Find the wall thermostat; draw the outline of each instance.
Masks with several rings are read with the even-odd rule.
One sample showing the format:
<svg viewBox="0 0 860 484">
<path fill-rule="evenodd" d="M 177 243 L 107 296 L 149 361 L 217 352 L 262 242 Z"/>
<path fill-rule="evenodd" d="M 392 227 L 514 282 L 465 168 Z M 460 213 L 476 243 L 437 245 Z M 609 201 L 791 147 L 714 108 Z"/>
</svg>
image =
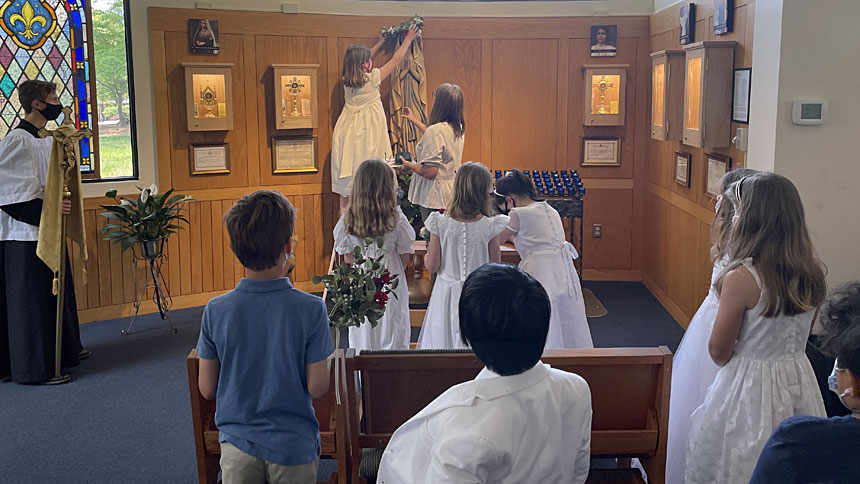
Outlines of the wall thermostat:
<svg viewBox="0 0 860 484">
<path fill-rule="evenodd" d="M 799 125 L 821 125 L 826 117 L 828 110 L 828 101 L 820 100 L 815 101 L 811 100 L 801 100 L 799 101 L 794 101 L 792 107 L 792 123 Z"/>
</svg>

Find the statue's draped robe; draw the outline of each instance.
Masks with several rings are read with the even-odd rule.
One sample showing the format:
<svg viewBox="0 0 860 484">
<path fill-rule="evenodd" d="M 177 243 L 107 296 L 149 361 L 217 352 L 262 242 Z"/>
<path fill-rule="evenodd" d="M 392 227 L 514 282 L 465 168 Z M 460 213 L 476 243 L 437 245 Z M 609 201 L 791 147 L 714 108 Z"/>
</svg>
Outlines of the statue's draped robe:
<svg viewBox="0 0 860 484">
<path fill-rule="evenodd" d="M 404 152 L 415 153 L 415 147 L 420 138 L 420 133 L 416 126 L 401 116 L 401 108 L 408 107 L 425 125 L 427 121 L 427 89 L 426 72 L 423 51 L 423 41 L 419 36 L 412 43 L 403 61 L 393 71 L 391 77 L 391 88 L 389 124 L 391 137 L 394 153 Z M 396 48 L 402 44 L 404 37 L 398 35 Z"/>
</svg>

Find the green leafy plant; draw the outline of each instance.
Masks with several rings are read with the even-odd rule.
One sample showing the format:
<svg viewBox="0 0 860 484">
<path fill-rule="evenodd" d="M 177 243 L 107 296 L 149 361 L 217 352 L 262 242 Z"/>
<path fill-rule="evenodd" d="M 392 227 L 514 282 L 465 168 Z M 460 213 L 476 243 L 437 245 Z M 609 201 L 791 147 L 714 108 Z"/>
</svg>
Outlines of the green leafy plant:
<svg viewBox="0 0 860 484">
<path fill-rule="evenodd" d="M 392 38 L 405 33 L 412 25 L 416 25 L 419 29 L 423 28 L 424 22 L 423 17 L 416 15 L 413 18 L 402 22 L 401 24 L 392 26 L 386 28 L 382 28 L 380 33 L 382 34 L 384 38 Z"/>
<path fill-rule="evenodd" d="M 404 214 L 417 234 L 419 234 L 424 226 L 423 221 L 420 215 L 420 209 L 409 201 L 407 195 L 408 193 L 412 175 L 410 174 L 400 174 L 398 177 L 398 204 Z"/>
<path fill-rule="evenodd" d="M 329 314 L 330 323 L 335 326 L 360 326 L 366 320 L 375 328 L 380 318 L 384 315 L 390 295 L 397 296 L 393 291 L 398 287 L 397 275 L 392 275 L 382 261 L 386 251 L 383 247 L 383 238 L 366 238 L 363 246 L 355 246 L 353 253 L 353 263 L 344 262 L 339 265 L 329 274 L 321 276 L 313 276 L 312 280 L 314 284 L 324 283 L 334 304 Z M 371 250 L 375 244 L 378 254 L 374 257 L 362 255 Z"/>
<path fill-rule="evenodd" d="M 157 194 L 157 187 L 153 185 L 147 188 L 138 188 L 140 193 L 136 200 L 128 197 L 117 197 L 117 190 L 113 189 L 106 192 L 105 196 L 116 201 L 118 205 L 101 205 L 108 212 L 102 212 L 101 216 L 106 217 L 110 222 L 101 228 L 101 233 L 106 234 L 104 238 L 115 243 L 119 243 L 124 251 L 131 247 L 136 242 L 143 242 L 163 238 L 183 228 L 178 222 L 189 222 L 181 213 L 185 203 L 193 199 L 191 196 L 179 195 L 173 195 L 173 188 L 162 195 Z"/>
</svg>

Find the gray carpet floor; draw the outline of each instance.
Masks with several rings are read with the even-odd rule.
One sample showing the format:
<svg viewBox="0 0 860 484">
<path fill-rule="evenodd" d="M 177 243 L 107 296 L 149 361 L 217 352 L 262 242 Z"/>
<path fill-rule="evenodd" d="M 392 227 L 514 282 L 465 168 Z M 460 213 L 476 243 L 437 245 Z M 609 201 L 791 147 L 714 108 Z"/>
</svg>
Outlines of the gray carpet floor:
<svg viewBox="0 0 860 484">
<path fill-rule="evenodd" d="M 202 307 L 174 311 L 170 314 L 178 331 L 175 335 L 167 332 L 156 314 L 143 316 L 135 323 L 136 333 L 124 336 L 119 333 L 129 322 L 128 318 L 89 323 L 81 327 L 82 340 L 93 356 L 69 371 L 75 379 L 74 383 L 52 387 L 0 383 L 0 482 L 6 484 L 55 483 L 194 483 L 197 478 L 186 373 L 184 359 L 197 340 Z M 587 282 L 583 285 L 590 288 L 606 307 L 608 315 L 588 321 L 597 347 L 668 345 L 674 352 L 684 332 L 641 283 Z M 327 477 L 334 469 L 334 461 L 322 461 L 320 467 L 320 478 Z"/>
</svg>

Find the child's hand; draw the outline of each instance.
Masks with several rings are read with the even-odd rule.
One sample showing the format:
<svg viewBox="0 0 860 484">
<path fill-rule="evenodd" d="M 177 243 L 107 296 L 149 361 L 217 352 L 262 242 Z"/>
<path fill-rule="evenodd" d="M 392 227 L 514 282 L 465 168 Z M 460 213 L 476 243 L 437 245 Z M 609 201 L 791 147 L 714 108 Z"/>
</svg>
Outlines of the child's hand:
<svg viewBox="0 0 860 484">
<path fill-rule="evenodd" d="M 409 29 L 406 36 L 405 41 L 406 42 L 410 42 L 416 38 L 417 37 L 421 35 L 421 31 L 422 30 L 417 27 L 418 26 L 413 24 Z"/>
<path fill-rule="evenodd" d="M 417 121 L 410 108 L 406 106 L 401 107 L 401 112 L 400 116 L 408 120 L 413 122 Z"/>
<path fill-rule="evenodd" d="M 412 172 L 411 166 L 411 163 L 403 158 L 402 154 L 401 156 L 398 156 L 398 160 L 403 164 L 399 167 L 399 170 L 400 174 L 408 174 Z"/>
</svg>

